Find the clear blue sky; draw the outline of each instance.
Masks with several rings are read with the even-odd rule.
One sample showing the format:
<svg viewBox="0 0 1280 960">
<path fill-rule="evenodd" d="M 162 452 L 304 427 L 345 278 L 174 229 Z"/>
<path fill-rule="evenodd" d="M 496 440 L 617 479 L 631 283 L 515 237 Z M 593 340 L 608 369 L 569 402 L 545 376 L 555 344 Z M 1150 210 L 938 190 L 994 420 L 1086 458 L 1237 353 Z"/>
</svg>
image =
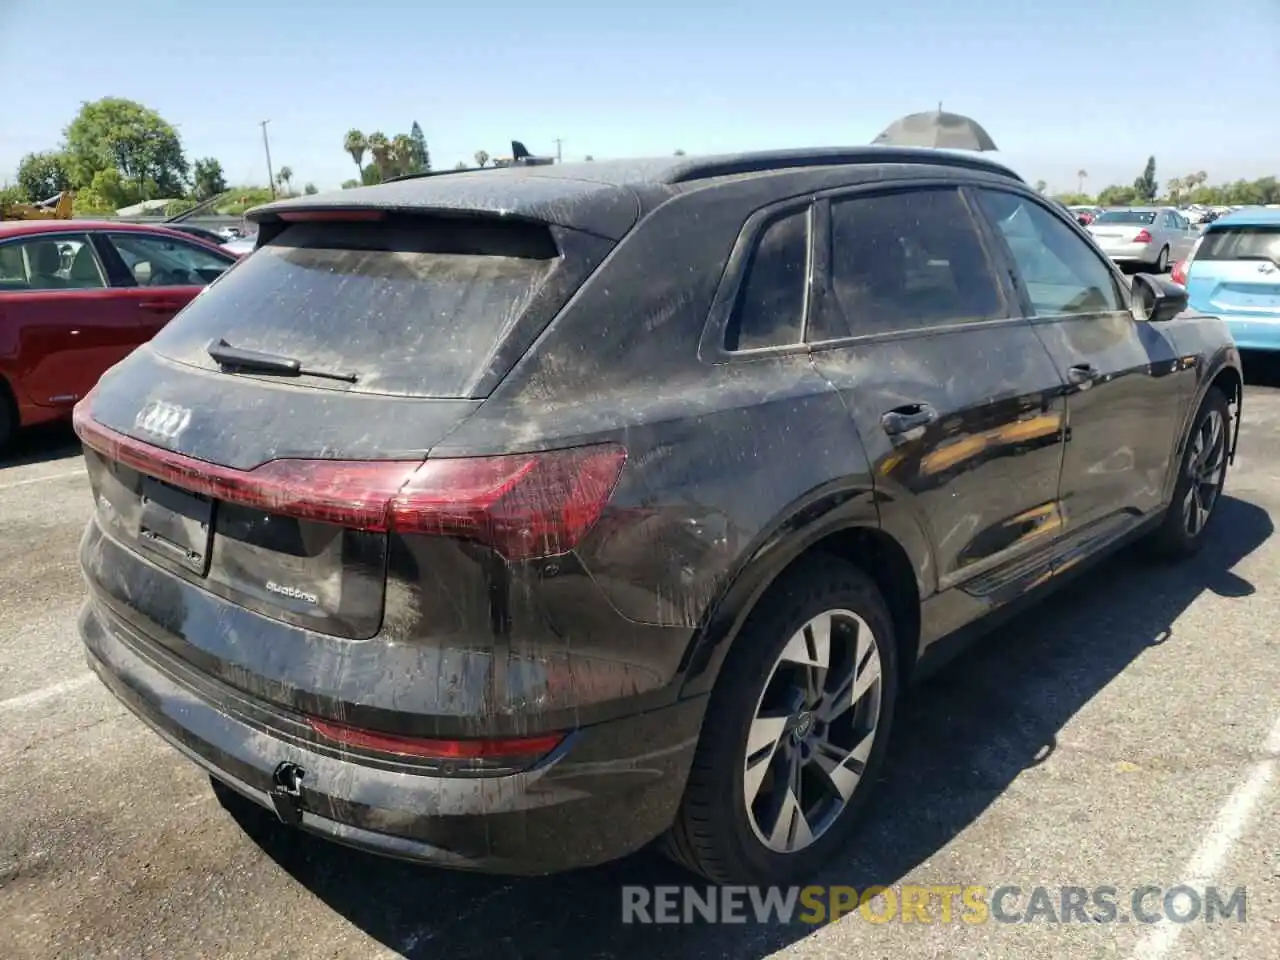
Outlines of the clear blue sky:
<svg viewBox="0 0 1280 960">
<path fill-rule="evenodd" d="M 0 120 L 0 182 L 10 180 L 23 153 L 54 147 L 82 101 L 109 95 L 138 99 L 177 125 L 189 156 L 216 156 L 232 182 L 266 182 L 259 120 L 270 119 L 272 160 L 295 170 L 295 181 L 331 189 L 356 172 L 340 144 L 348 127 L 391 134 L 422 124 L 437 167 L 449 166 L 481 149 L 504 156 L 514 136 L 536 153 L 553 153 L 561 136 L 565 160 L 770 147 L 867 143 L 896 116 L 937 106 L 974 116 L 990 130 L 1005 160 L 1030 180 L 1045 179 L 1053 190 L 1075 189 L 1077 168 L 1089 170 L 1088 187 L 1133 180 L 1153 152 L 1161 180 L 1205 168 L 1212 182 L 1280 173 L 1280 0 L 1169 0 L 1159 3 L 1089 0 L 1049 3 L 1026 0 L 901 0 L 883 5 L 865 0 L 604 3 L 566 0 L 335 3 L 331 0 L 130 0 L 0 0 L 0 83 L 7 94 Z"/>
</svg>

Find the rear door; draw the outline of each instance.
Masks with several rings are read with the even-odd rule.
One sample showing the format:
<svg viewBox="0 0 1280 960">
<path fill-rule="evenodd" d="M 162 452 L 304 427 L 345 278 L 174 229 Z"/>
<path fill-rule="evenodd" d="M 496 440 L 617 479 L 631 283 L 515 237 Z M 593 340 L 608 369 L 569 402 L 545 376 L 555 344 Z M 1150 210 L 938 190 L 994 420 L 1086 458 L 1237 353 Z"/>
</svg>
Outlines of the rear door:
<svg viewBox="0 0 1280 960">
<path fill-rule="evenodd" d="M 1124 532 L 1130 524 L 1160 505 L 1194 368 L 1182 360 L 1166 333 L 1157 325 L 1134 320 L 1122 278 L 1067 221 L 1038 200 L 1021 193 L 984 189 L 975 191 L 978 208 L 983 211 L 1009 259 L 1022 310 L 1044 342 L 1068 388 L 1069 437 L 1064 453 L 1061 496 L 1069 530 L 1104 538 Z"/>
<path fill-rule="evenodd" d="M 86 234 L 53 232 L 16 238 L 0 246 L 0 358 L 31 402 L 46 406 L 69 406 L 85 395 L 107 368 L 122 359 L 140 343 L 140 328 L 130 298 L 108 287 L 104 268 Z"/>
<path fill-rule="evenodd" d="M 872 464 L 877 492 L 912 509 L 932 544 L 939 589 L 966 583 L 986 597 L 1001 587 L 1030 582 L 1047 572 L 1048 554 L 1061 529 L 1058 495 L 1065 415 L 1061 381 L 1051 359 L 999 277 L 977 223 L 961 191 L 950 185 L 921 185 L 907 189 L 872 190 L 832 196 L 818 208 L 826 229 L 827 282 L 808 331 L 814 365 L 841 391 Z"/>
<path fill-rule="evenodd" d="M 1271 225 L 1239 226 L 1214 224 L 1207 229 L 1188 270 L 1187 287 L 1191 306 L 1201 312 L 1227 315 L 1232 323 L 1232 332 L 1240 346 L 1274 348 L 1280 335 L 1280 222 Z"/>
<path fill-rule="evenodd" d="M 131 298 L 143 340 L 148 340 L 157 333 L 206 286 L 234 263 L 234 258 L 176 238 L 140 232 L 113 231 L 96 234 L 95 239 L 105 262 L 112 268 L 113 285 L 133 291 Z"/>
</svg>

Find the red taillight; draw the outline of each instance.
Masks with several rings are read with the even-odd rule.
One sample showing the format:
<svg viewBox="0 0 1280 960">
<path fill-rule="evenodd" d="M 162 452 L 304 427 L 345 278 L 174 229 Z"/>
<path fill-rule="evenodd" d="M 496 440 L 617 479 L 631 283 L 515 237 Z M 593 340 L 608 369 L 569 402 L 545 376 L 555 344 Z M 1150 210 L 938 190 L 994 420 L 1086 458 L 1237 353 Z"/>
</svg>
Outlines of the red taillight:
<svg viewBox="0 0 1280 960">
<path fill-rule="evenodd" d="M 392 531 L 455 537 L 487 544 L 511 561 L 561 554 L 573 548 L 599 517 L 619 477 L 627 456 L 622 446 L 607 444 L 523 454 L 413 461 L 276 460 L 247 471 L 231 469 L 147 445 L 94 422 L 83 403 L 74 410 L 74 426 L 83 443 L 105 456 L 152 477 L 195 493 L 273 513 L 369 531 Z"/>
<path fill-rule="evenodd" d="M 530 760 L 542 757 L 554 750 L 566 737 L 561 733 L 530 737 L 452 740 L 419 738 L 388 734 L 346 726 L 315 718 L 308 718 L 308 723 L 312 729 L 326 739 L 351 747 L 389 754 L 448 760 L 469 760 L 518 757 Z"/>
<path fill-rule="evenodd" d="M 1185 286 L 1187 281 L 1186 274 L 1186 261 L 1180 259 L 1172 268 L 1170 277 L 1172 281 L 1181 285 Z"/>
<path fill-rule="evenodd" d="M 1152 235 L 1146 229 L 1142 229 L 1134 238 L 1132 242 L 1137 243 L 1150 243 L 1152 240 Z"/>
</svg>

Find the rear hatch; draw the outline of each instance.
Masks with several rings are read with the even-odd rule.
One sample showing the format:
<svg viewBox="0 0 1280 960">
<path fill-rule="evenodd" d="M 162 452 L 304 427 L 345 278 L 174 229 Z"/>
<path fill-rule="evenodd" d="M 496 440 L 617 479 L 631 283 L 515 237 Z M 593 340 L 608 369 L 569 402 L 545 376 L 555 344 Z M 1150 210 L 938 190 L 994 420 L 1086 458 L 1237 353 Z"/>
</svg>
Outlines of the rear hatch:
<svg viewBox="0 0 1280 960">
<path fill-rule="evenodd" d="M 1187 286 L 1190 305 L 1199 311 L 1280 320 L 1280 225 L 1236 226 L 1214 224 L 1209 227 L 1200 241 L 1187 271 Z"/>
<path fill-rule="evenodd" d="M 492 220 L 325 213 L 276 224 L 258 249 L 213 283 L 150 343 L 107 373 L 76 414 L 96 501 L 98 524 L 109 538 L 172 575 L 269 617 L 341 638 L 368 638 L 378 631 L 383 617 L 390 505 L 433 447 L 479 407 L 486 393 L 555 313 L 592 262 L 565 263 L 556 231 L 544 224 Z M 144 613 L 163 598 L 130 594 L 127 602 Z"/>
</svg>

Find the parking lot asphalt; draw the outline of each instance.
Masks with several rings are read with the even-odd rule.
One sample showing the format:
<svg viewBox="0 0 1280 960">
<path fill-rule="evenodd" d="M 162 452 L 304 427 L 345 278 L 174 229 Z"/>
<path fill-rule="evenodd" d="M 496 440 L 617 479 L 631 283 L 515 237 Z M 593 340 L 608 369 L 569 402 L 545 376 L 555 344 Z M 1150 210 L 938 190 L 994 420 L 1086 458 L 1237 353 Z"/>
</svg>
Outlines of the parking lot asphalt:
<svg viewBox="0 0 1280 960">
<path fill-rule="evenodd" d="M 119 706 L 85 670 L 74 626 L 83 589 L 74 554 L 91 505 L 74 437 L 64 429 L 33 432 L 0 467 L 0 958 L 97 957 L 337 958 L 424 957 L 754 958 L 759 957 L 1054 958 L 1260 958 L 1280 956 L 1280 542 L 1271 519 L 1280 512 L 1280 367 L 1246 357 L 1249 380 L 1240 448 L 1210 543 L 1196 560 L 1170 568 L 1124 553 L 985 639 L 905 703 L 881 791 L 848 853 L 814 882 L 863 889 L 869 885 L 1018 886 L 1006 914 L 1025 909 L 1032 889 L 1116 887 L 1122 922 L 942 923 L 871 922 L 857 913 L 830 924 L 623 925 L 621 886 L 698 883 L 648 852 L 602 868 L 549 878 L 515 880 L 451 873 L 375 859 L 288 830 L 242 809 L 233 815 L 217 803 L 204 776 Z M 1140 924 L 1130 913 L 1130 890 L 1147 885 L 1168 889 L 1183 884 L 1247 890 L 1245 921 Z"/>
</svg>

